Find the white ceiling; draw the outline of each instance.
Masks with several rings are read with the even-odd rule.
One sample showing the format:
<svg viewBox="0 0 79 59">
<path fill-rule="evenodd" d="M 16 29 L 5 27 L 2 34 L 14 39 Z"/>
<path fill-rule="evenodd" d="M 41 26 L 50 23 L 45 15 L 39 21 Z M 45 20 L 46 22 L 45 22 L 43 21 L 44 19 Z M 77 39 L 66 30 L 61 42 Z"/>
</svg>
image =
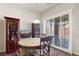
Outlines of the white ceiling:
<svg viewBox="0 0 79 59">
<path fill-rule="evenodd" d="M 17 5 L 25 8 L 33 12 L 40 13 L 42 13 L 51 8 L 53 8 L 57 6 L 58 5 L 60 4 L 58 3 L 18 3 Z"/>
</svg>

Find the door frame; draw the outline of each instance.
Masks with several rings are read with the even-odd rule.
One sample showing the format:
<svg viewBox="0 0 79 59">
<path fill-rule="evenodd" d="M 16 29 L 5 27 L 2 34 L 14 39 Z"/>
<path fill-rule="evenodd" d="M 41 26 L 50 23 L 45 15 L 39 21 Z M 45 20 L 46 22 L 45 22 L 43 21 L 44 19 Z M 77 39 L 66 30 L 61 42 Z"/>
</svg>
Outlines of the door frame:
<svg viewBox="0 0 79 59">
<path fill-rule="evenodd" d="M 54 15 L 47 17 L 44 18 L 43 23 L 43 33 L 46 33 L 46 27 L 45 23 L 46 25 L 46 20 L 54 19 L 56 17 L 63 16 L 61 15 L 69 14 L 69 26 L 70 24 L 69 29 L 70 27 L 69 32 L 70 30 L 69 39 L 69 49 L 65 49 L 54 45 L 52 43 L 52 46 L 59 49 L 72 54 L 72 9 L 71 9 L 64 11 L 60 13 L 58 13 Z"/>
</svg>

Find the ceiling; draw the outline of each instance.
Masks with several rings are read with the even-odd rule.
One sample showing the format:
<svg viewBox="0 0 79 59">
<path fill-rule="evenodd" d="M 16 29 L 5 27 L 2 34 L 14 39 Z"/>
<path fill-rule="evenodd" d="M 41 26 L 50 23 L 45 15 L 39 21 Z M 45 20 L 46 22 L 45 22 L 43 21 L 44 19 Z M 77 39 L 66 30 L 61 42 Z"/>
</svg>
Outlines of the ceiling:
<svg viewBox="0 0 79 59">
<path fill-rule="evenodd" d="M 42 13 L 50 9 L 51 8 L 53 8 L 57 6 L 58 5 L 60 4 L 58 3 L 18 3 L 17 5 L 25 8 L 33 12 L 40 13 Z"/>
</svg>

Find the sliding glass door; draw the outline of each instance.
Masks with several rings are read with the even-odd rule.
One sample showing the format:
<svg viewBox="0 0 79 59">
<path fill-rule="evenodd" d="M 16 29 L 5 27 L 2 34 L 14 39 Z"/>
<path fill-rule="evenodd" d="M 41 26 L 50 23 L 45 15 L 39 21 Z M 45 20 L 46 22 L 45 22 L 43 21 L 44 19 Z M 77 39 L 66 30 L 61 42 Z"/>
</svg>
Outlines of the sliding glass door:
<svg viewBox="0 0 79 59">
<path fill-rule="evenodd" d="M 46 20 L 46 28 L 45 26 L 46 30 L 46 34 L 53 36 L 54 36 L 53 41 L 52 39 L 52 44 L 59 47 L 66 49 L 69 49 L 69 40 L 70 42 L 69 37 L 70 37 L 69 34 L 70 34 L 69 29 L 70 29 L 69 26 L 69 14 L 64 14 L 66 15 L 59 16 L 52 19 Z"/>
</svg>

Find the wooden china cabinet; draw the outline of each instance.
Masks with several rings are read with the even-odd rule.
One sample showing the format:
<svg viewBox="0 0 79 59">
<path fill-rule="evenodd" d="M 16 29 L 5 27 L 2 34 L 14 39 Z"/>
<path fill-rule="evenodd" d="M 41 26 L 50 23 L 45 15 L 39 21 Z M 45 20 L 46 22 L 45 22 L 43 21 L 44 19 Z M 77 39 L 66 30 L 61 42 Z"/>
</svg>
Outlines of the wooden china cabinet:
<svg viewBox="0 0 79 59">
<path fill-rule="evenodd" d="M 40 36 L 40 24 L 38 24 L 32 23 L 32 37 L 35 38 L 39 38 Z"/>
<path fill-rule="evenodd" d="M 20 27 L 20 20 L 15 18 L 8 17 L 4 17 L 6 20 L 6 53 L 11 53 L 15 52 L 18 47 L 18 43 L 17 45 L 19 38 L 20 40 L 20 35 L 19 31 Z"/>
</svg>

